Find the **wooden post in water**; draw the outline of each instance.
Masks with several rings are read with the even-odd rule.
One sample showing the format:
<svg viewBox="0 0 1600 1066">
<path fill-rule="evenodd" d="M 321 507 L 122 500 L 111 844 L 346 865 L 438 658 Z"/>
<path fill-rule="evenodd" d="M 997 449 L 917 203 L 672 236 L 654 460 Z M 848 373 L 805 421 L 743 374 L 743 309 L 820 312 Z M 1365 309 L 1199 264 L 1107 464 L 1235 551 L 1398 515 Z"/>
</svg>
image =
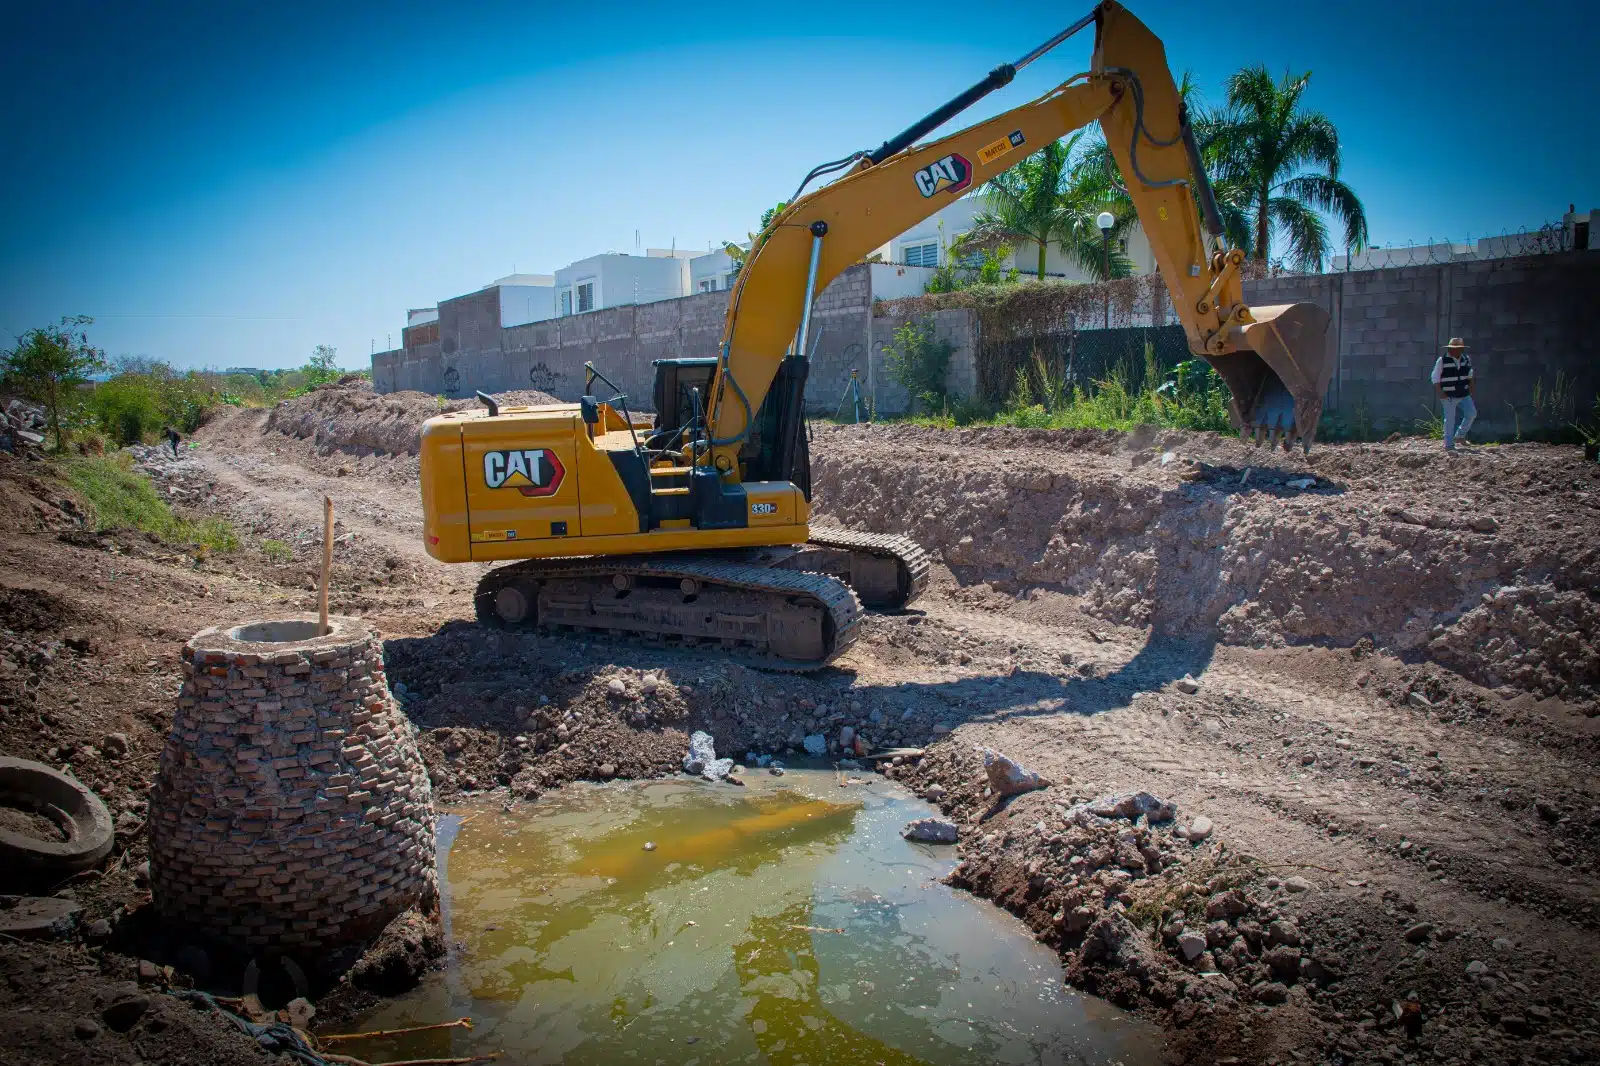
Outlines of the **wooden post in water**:
<svg viewBox="0 0 1600 1066">
<path fill-rule="evenodd" d="M 329 616 L 329 590 L 333 549 L 333 505 L 330 497 L 324 497 L 324 532 L 319 604 L 320 634 L 330 633 Z"/>
</svg>

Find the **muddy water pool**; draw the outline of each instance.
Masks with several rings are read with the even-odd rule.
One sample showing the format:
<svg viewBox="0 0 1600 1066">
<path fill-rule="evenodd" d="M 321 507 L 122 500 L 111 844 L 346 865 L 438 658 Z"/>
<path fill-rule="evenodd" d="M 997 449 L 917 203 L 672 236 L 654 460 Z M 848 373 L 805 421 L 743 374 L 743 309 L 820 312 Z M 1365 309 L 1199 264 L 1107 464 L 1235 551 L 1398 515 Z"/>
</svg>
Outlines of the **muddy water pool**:
<svg viewBox="0 0 1600 1066">
<path fill-rule="evenodd" d="M 782 778 L 752 770 L 746 787 L 689 780 L 568 786 L 532 805 L 457 806 L 441 823 L 441 865 L 451 957 L 418 988 L 340 1030 L 396 1029 L 470 1016 L 474 1027 L 344 1043 L 337 1050 L 376 1062 L 501 1052 L 508 1063 L 941 1063 L 1140 1064 L 1157 1062 L 1160 1035 L 1144 1022 L 1064 987 L 1058 959 L 1010 915 L 938 883 L 956 862 L 955 847 L 912 844 L 899 837 L 906 821 L 938 812 L 885 779 L 817 769 L 790 769 Z"/>
</svg>

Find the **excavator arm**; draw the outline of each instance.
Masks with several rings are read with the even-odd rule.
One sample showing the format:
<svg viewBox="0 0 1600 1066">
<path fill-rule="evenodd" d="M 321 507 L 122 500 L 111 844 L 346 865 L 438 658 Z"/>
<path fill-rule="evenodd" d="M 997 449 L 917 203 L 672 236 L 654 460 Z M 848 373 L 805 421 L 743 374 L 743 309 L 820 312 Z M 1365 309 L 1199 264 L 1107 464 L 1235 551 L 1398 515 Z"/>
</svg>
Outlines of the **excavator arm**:
<svg viewBox="0 0 1600 1066">
<path fill-rule="evenodd" d="M 761 233 L 735 283 L 711 391 L 708 459 L 726 475 L 737 476 L 741 448 L 785 358 L 804 360 L 809 355 L 810 309 L 815 297 L 834 277 L 889 240 L 1054 140 L 1099 120 L 1194 352 L 1210 360 L 1231 389 L 1235 427 L 1310 447 L 1332 367 L 1323 350 L 1328 313 L 1312 303 L 1250 308 L 1243 302 L 1239 250 L 1226 248 L 1211 190 L 1159 39 L 1114 0 L 1105 0 L 1083 19 L 1014 64 L 1008 64 L 877 149 L 831 164 L 846 175 L 795 201 Z M 1017 71 L 1092 22 L 1098 31 L 1092 68 L 1031 102 L 932 142 L 912 143 L 989 93 L 1011 81 Z"/>
</svg>

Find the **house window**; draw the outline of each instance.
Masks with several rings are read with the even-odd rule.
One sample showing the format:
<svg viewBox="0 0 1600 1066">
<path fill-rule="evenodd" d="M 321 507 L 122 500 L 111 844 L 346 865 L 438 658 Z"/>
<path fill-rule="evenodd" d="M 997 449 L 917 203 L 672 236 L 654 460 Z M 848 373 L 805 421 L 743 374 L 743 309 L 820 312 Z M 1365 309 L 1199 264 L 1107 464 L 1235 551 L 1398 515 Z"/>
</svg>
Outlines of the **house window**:
<svg viewBox="0 0 1600 1066">
<path fill-rule="evenodd" d="M 738 276 L 736 272 L 731 272 L 725 275 L 723 285 L 723 289 L 732 289 Z"/>
<path fill-rule="evenodd" d="M 985 259 L 984 253 L 980 251 L 973 251 L 969 250 L 962 253 L 957 257 L 957 261 L 962 268 L 977 269 L 983 266 Z M 956 234 L 952 244 L 953 248 L 959 244 L 965 233 Z"/>
<path fill-rule="evenodd" d="M 560 313 L 563 317 L 572 314 L 572 292 L 569 288 L 560 292 Z"/>
<path fill-rule="evenodd" d="M 716 278 L 701 279 L 698 284 L 698 291 L 703 293 L 716 291 Z"/>
<path fill-rule="evenodd" d="M 593 280 L 580 283 L 576 286 L 577 300 L 577 311 L 581 313 L 593 310 L 595 305 Z"/>
<path fill-rule="evenodd" d="M 903 246 L 902 251 L 905 265 L 923 267 L 938 267 L 938 245 L 935 240 L 923 243 Z"/>
</svg>

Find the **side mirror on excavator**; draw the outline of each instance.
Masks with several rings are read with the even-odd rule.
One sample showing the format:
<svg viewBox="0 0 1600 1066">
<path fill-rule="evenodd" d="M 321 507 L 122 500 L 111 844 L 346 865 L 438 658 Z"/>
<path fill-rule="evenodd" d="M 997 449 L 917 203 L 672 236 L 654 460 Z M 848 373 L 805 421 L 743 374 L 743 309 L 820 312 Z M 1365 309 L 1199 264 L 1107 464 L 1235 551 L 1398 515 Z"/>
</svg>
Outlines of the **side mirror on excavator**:
<svg viewBox="0 0 1600 1066">
<path fill-rule="evenodd" d="M 582 420 L 591 427 L 597 425 L 600 421 L 599 404 L 595 396 L 585 395 L 580 398 L 580 408 Z"/>
</svg>

